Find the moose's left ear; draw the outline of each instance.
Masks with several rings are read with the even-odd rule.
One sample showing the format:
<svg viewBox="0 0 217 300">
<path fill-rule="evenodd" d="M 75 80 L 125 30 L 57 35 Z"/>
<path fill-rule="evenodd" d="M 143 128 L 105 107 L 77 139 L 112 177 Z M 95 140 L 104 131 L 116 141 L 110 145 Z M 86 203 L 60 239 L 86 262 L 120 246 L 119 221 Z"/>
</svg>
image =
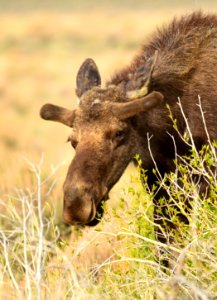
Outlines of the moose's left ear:
<svg viewBox="0 0 217 300">
<path fill-rule="evenodd" d="M 92 59 L 89 58 L 84 61 L 79 70 L 77 75 L 76 82 L 77 86 L 76 91 L 77 96 L 80 97 L 87 91 L 94 87 L 95 86 L 101 85 L 101 78 L 97 67 L 95 63 Z"/>
<path fill-rule="evenodd" d="M 55 105 L 51 104 L 47 103 L 49 104 L 46 104 L 41 107 L 40 114 L 41 118 L 45 119 L 46 120 L 50 120 L 62 123 L 67 126 L 72 127 L 75 116 L 75 110 L 69 110 L 65 108 Z"/>
</svg>

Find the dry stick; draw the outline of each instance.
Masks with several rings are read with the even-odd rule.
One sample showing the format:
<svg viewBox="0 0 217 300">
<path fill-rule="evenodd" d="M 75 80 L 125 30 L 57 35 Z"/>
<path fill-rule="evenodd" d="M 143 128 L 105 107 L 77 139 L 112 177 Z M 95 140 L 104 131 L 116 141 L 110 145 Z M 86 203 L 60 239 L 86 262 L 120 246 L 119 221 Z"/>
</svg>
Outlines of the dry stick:
<svg viewBox="0 0 217 300">
<path fill-rule="evenodd" d="M 118 232 L 117 234 L 109 232 L 105 232 L 101 231 L 100 234 L 104 234 L 109 235 L 116 237 L 123 235 L 135 237 L 140 239 L 148 243 L 155 245 L 160 246 L 167 249 L 172 250 L 176 252 L 181 254 L 182 252 L 182 250 L 178 249 L 173 246 L 166 244 L 163 243 L 155 240 L 150 239 L 138 234 L 129 232 Z"/>
<path fill-rule="evenodd" d="M 151 139 L 154 136 L 149 136 L 149 133 L 147 133 L 148 147 L 149 152 L 152 160 L 154 164 L 156 171 L 159 177 L 160 184 L 158 188 L 155 192 L 155 194 L 153 198 L 155 197 L 155 196 L 162 187 L 163 185 L 164 187 L 164 178 L 162 178 L 162 176 L 159 170 L 156 162 L 152 152 L 150 143 Z M 163 233 L 163 231 L 161 225 L 157 224 L 154 224 L 162 230 Z"/>
<path fill-rule="evenodd" d="M 182 115 L 184 119 L 191 142 L 190 146 L 194 148 L 196 154 L 198 159 L 201 163 L 201 165 L 203 165 L 203 161 L 201 161 L 201 159 L 194 143 L 194 141 L 190 128 L 187 117 L 186 116 L 183 109 L 180 98 L 178 98 L 178 104 L 180 108 Z M 204 115 L 204 111 L 202 109 L 201 98 L 199 94 L 198 96 L 199 102 L 198 106 L 199 106 L 203 123 L 205 131 L 207 136 L 208 142 L 214 155 L 215 161 L 217 161 L 216 152 L 212 144 L 208 131 Z M 204 171 L 203 174 L 206 175 L 209 179 L 209 175 L 208 172 L 204 169 L 202 170 Z M 178 131 L 179 134 L 182 139 L 189 145 L 183 138 L 180 132 Z M 214 176 L 214 175 L 210 169 L 210 171 L 212 176 Z M 216 170 L 215 172 L 215 177 L 216 175 Z"/>
<path fill-rule="evenodd" d="M 186 285 L 190 287 L 194 294 L 197 300 L 198 299 L 205 300 L 209 300 L 208 296 L 205 293 L 205 292 L 198 288 L 190 282 L 186 280 L 186 278 L 182 276 L 176 275 L 174 277 L 174 281 L 178 282 L 176 283 L 181 283 Z"/>
<path fill-rule="evenodd" d="M 128 257 L 124 257 L 120 259 L 107 262 L 105 262 L 98 266 L 99 267 L 95 270 L 95 274 L 97 274 L 100 269 L 108 265 L 109 265 L 122 262 L 137 262 L 149 265 L 154 267 L 158 267 L 159 269 L 159 264 L 153 261 L 142 259 Z M 168 270 L 170 270 L 167 267 L 161 266 L 161 269 Z"/>
<path fill-rule="evenodd" d="M 41 185 L 41 168 L 43 161 L 43 155 L 42 158 L 39 164 L 35 174 L 37 179 L 37 191 L 38 211 L 39 224 L 38 233 L 39 240 L 38 245 L 38 251 L 37 270 L 37 296 L 37 300 L 40 300 L 41 298 L 41 290 L 42 270 L 42 266 L 43 242 L 43 227 L 42 208 L 42 204 Z"/>
<path fill-rule="evenodd" d="M 206 133 L 210 148 L 211 148 L 213 156 L 214 156 L 215 160 L 216 163 L 217 161 L 216 151 L 213 145 L 212 144 L 209 133 L 207 127 L 205 117 L 205 113 L 202 109 L 201 98 L 198 94 L 199 103 L 198 106 L 199 106 L 203 122 L 205 131 Z M 215 174 L 213 174 L 212 169 L 211 171 L 211 167 L 209 170 L 211 174 L 212 177 L 215 178 L 216 178 L 217 172 L 217 168 L 215 168 Z"/>
<path fill-rule="evenodd" d="M 31 300 L 32 298 L 32 296 L 29 272 L 29 267 L 28 256 L 27 251 L 28 253 L 27 246 L 27 224 L 28 214 L 26 214 L 26 202 L 28 202 L 24 194 L 22 197 L 22 204 L 23 230 L 23 250 L 24 258 L 25 270 L 26 286 L 25 284 L 26 289 L 27 299 Z"/>
<path fill-rule="evenodd" d="M 42 215 L 42 204 L 41 185 L 42 185 L 41 180 L 41 167 L 44 159 L 44 155 L 42 153 L 42 157 L 38 165 L 39 166 L 36 166 L 31 162 L 28 159 L 24 158 L 26 161 L 31 167 L 36 177 L 37 181 L 37 209 L 39 225 L 38 226 L 38 252 L 36 268 L 36 290 L 37 288 L 36 295 L 36 299 L 39 300 L 41 299 L 41 291 L 42 271 L 43 251 L 43 227 L 44 227 Z"/>
<path fill-rule="evenodd" d="M 18 284 L 13 274 L 13 272 L 11 268 L 10 263 L 8 256 L 7 241 L 7 239 L 3 231 L 0 231 L 1 236 L 2 234 L 3 241 L 2 243 L 4 251 L 4 255 L 6 267 L 8 269 L 9 275 L 15 288 L 17 292 L 18 299 L 20 299 L 22 300 L 22 295 Z"/>
<path fill-rule="evenodd" d="M 181 102 L 180 98 L 178 96 L 178 104 L 179 106 L 183 117 L 186 125 L 187 131 L 189 135 L 191 142 L 191 147 L 192 145 L 195 150 L 198 156 L 199 157 L 198 153 L 196 149 L 196 147 L 194 143 L 194 141 L 189 125 L 188 120 L 184 112 Z"/>
<path fill-rule="evenodd" d="M 153 136 L 154 135 L 150 136 L 149 137 L 149 133 L 147 133 L 148 147 L 151 158 L 153 162 L 158 175 L 160 179 L 160 181 L 163 181 L 163 179 L 161 175 L 156 162 L 154 158 L 152 153 L 151 148 L 150 142 Z"/>
<path fill-rule="evenodd" d="M 208 130 L 206 124 L 205 115 L 204 117 L 205 113 L 202 109 L 201 98 L 198 94 L 199 103 L 198 106 L 199 106 L 203 122 L 205 131 L 207 136 L 208 141 L 214 156 L 216 161 L 217 161 L 217 158 L 215 149 L 212 145 L 212 144 Z"/>
</svg>

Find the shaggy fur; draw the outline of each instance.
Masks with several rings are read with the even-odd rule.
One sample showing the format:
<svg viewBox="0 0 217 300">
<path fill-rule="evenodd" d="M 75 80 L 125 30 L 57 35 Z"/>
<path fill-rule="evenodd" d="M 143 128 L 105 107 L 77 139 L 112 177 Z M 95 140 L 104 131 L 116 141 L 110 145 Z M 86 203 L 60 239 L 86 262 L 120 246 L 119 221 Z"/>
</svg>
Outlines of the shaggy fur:
<svg viewBox="0 0 217 300">
<path fill-rule="evenodd" d="M 166 104 L 169 104 L 173 116 L 177 121 L 177 126 L 183 135 L 186 131 L 186 124 L 177 102 L 180 97 L 184 112 L 188 121 L 195 144 L 198 149 L 208 141 L 198 105 L 198 96 L 200 96 L 208 131 L 212 140 L 217 140 L 217 78 L 216 74 L 217 66 L 217 15 L 207 15 L 197 12 L 172 21 L 169 25 L 155 32 L 145 44 L 130 66 L 119 72 L 108 82 L 106 89 L 100 89 L 101 79 L 97 68 L 93 60 L 87 59 L 82 65 L 77 76 L 77 94 L 80 98 L 80 105 L 74 112 L 47 104 L 42 109 L 40 114 L 43 118 L 61 122 L 74 128 L 69 138 L 76 151 L 75 156 L 70 166 L 64 186 L 64 216 L 68 223 L 76 224 L 96 225 L 103 212 L 101 203 L 108 198 L 108 192 L 120 177 L 131 159 L 137 154 L 141 156 L 143 168 L 147 170 L 148 182 L 150 186 L 156 182 L 156 178 L 152 171 L 154 167 L 154 163 L 150 154 L 147 136 L 152 137 L 150 143 L 152 154 L 162 176 L 166 173 L 174 170 L 175 166 L 173 161 L 175 157 L 174 140 L 179 155 L 188 154 L 189 148 L 182 140 L 174 129 Z M 159 198 L 167 192 L 161 189 L 154 200 L 157 208 Z M 155 221 L 161 223 L 161 216 L 156 208 L 154 213 Z M 145 84 L 147 84 L 149 96 L 144 98 L 140 92 L 146 89 Z M 139 99 L 128 99 L 130 93 L 134 95 L 139 95 Z M 159 239 L 165 241 L 158 229 L 156 232 Z"/>
</svg>

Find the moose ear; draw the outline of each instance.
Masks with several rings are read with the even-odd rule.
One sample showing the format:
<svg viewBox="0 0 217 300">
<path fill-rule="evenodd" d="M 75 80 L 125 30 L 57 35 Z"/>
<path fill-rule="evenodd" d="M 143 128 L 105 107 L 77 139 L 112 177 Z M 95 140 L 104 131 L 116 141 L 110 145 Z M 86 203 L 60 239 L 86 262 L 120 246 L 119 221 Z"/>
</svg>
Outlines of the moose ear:
<svg viewBox="0 0 217 300">
<path fill-rule="evenodd" d="M 128 82 L 127 90 L 126 95 L 129 100 L 138 99 L 138 98 L 146 96 L 149 92 L 152 76 L 157 60 L 158 56 L 158 51 L 156 50 L 153 56 L 149 58 L 148 62 L 147 60 L 145 66 L 139 67 L 136 71 L 133 78 Z"/>
<path fill-rule="evenodd" d="M 75 110 L 72 110 L 72 111 L 56 105 L 50 104 L 47 104 L 43 105 L 40 111 L 40 117 L 46 120 L 50 120 L 62 123 L 67 126 L 72 127 L 75 116 Z"/>
<path fill-rule="evenodd" d="M 95 63 L 92 59 L 89 58 L 84 61 L 79 70 L 77 75 L 76 82 L 77 86 L 76 91 L 77 96 L 80 97 L 87 91 L 94 87 L 95 86 L 101 85 L 101 78 L 97 67 Z"/>
</svg>

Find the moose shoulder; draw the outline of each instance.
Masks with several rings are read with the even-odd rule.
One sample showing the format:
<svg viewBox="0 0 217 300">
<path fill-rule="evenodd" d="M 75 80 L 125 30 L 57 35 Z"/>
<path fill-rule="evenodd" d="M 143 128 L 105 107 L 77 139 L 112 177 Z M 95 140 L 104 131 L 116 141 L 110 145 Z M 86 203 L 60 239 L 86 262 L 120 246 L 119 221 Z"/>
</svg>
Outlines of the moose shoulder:
<svg viewBox="0 0 217 300">
<path fill-rule="evenodd" d="M 86 59 L 78 71 L 76 93 L 80 100 L 79 107 L 75 110 L 70 110 L 50 104 L 44 105 L 41 109 L 41 117 L 45 119 L 60 122 L 73 128 L 68 140 L 75 149 L 75 155 L 69 167 L 67 176 L 64 185 L 64 219 L 71 224 L 96 225 L 103 213 L 102 202 L 108 199 L 108 194 L 110 190 L 120 177 L 129 163 L 138 153 L 141 157 L 143 168 L 147 170 L 148 178 L 148 183 L 150 187 L 156 180 L 152 170 L 154 166 L 153 157 L 162 176 L 166 173 L 175 170 L 174 161 L 175 156 L 174 141 L 178 155 L 184 155 L 188 153 L 189 149 L 175 130 L 167 108 L 167 103 L 182 135 L 186 130 L 186 124 L 177 101 L 181 100 L 183 110 L 188 122 L 195 144 L 199 148 L 208 141 L 198 105 L 198 94 L 201 99 L 203 111 L 205 112 L 206 124 L 211 140 L 217 139 L 217 78 L 216 74 L 217 66 L 217 16 L 198 12 L 174 20 L 166 27 L 157 31 L 143 47 L 130 66 L 127 67 L 118 73 L 106 84 L 106 88 L 101 88 L 101 78 L 95 62 L 91 59 Z M 161 190 L 153 201 L 157 205 L 159 198 L 167 193 Z M 158 220 L 156 209 L 154 218 Z"/>
</svg>

